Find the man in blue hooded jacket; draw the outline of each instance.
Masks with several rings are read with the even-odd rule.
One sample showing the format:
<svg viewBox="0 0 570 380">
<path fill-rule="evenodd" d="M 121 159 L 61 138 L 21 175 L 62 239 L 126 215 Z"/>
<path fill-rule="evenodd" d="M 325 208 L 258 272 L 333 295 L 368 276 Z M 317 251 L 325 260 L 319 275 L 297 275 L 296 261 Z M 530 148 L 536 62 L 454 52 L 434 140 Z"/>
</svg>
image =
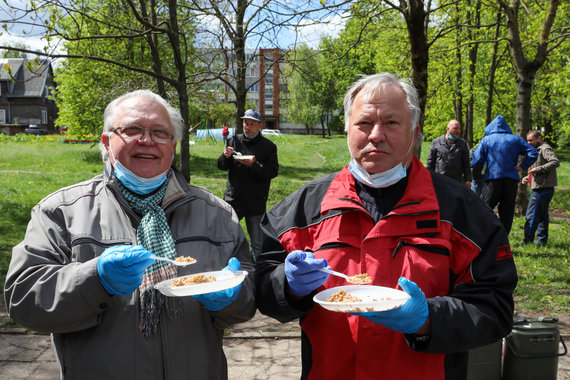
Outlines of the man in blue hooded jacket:
<svg viewBox="0 0 570 380">
<path fill-rule="evenodd" d="M 485 135 L 474 152 L 472 160 L 472 165 L 475 170 L 481 170 L 486 162 L 487 166 L 484 177 L 484 186 L 482 192 L 482 200 L 493 209 L 498 205 L 499 217 L 508 234 L 511 229 L 514 213 L 518 182 L 520 181 L 519 173 L 529 168 L 537 159 L 537 150 L 529 144 L 520 136 L 513 134 L 507 122 L 502 116 L 498 115 L 485 129 Z M 525 157 L 519 165 L 519 156 Z"/>
</svg>

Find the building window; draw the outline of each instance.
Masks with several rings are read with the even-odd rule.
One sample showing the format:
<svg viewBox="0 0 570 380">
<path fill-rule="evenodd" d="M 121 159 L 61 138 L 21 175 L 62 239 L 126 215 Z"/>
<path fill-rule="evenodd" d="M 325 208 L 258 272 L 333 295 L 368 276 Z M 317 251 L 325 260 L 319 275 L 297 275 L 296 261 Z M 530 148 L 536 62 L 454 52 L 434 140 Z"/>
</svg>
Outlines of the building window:
<svg viewBox="0 0 570 380">
<path fill-rule="evenodd" d="M 2 109 L 0 109 L 0 124 L 5 124 L 6 122 L 6 110 Z"/>
<path fill-rule="evenodd" d="M 41 122 L 43 125 L 47 125 L 48 123 L 48 115 L 47 110 L 43 109 L 41 111 Z"/>
</svg>

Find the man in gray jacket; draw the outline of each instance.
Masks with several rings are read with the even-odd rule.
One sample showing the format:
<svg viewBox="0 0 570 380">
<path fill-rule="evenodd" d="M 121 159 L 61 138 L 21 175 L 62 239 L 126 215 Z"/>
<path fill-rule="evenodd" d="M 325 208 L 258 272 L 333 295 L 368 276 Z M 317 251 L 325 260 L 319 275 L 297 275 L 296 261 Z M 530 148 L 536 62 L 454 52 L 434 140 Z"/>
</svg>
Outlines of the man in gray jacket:
<svg viewBox="0 0 570 380">
<path fill-rule="evenodd" d="M 227 379 L 227 365 L 221 344 L 225 327 L 251 319 L 255 314 L 253 272 L 247 241 L 232 207 L 206 190 L 188 184 L 177 170 L 171 166 L 184 123 L 179 112 L 163 99 L 150 91 L 134 91 L 114 100 L 105 110 L 101 147 L 105 172 L 90 180 L 61 189 L 43 199 L 33 210 L 24 241 L 14 247 L 5 287 L 5 296 L 10 316 L 16 322 L 31 329 L 51 333 L 63 379 Z M 179 276 L 224 269 L 238 272 L 240 268 L 251 273 L 243 282 L 228 289 L 185 297 L 166 297 L 154 287 L 159 283 Z M 198 261 L 184 268 L 153 259 L 154 255 L 174 259 L 178 256 L 190 256 Z"/>
<path fill-rule="evenodd" d="M 549 205 L 554 193 L 554 187 L 557 186 L 557 179 L 556 168 L 560 165 L 559 161 L 550 145 L 544 142 L 541 133 L 537 130 L 532 130 L 527 135 L 527 142 L 538 150 L 538 157 L 536 161 L 530 168 L 527 175 L 522 180 L 523 185 L 529 183 L 531 188 L 531 192 L 526 213 L 526 220 L 524 228 L 524 240 L 523 244 L 532 243 L 536 232 L 537 242 L 537 246 L 543 246 L 547 244 L 548 238 L 549 212 L 548 214 Z"/>
<path fill-rule="evenodd" d="M 456 120 L 450 120 L 446 128 L 446 134 L 436 138 L 432 141 L 431 147 L 427 159 L 426 166 L 430 171 L 445 175 L 458 181 L 465 184 L 469 189 L 471 186 L 472 174 L 471 170 L 469 149 L 466 141 L 460 138 L 461 130 L 461 124 Z"/>
</svg>

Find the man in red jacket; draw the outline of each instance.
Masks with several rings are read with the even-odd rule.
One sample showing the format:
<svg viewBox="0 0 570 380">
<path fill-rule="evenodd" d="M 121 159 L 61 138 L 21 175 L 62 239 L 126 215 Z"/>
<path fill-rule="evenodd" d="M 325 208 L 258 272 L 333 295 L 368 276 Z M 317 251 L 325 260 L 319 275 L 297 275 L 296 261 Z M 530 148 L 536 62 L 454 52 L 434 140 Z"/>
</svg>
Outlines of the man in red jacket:
<svg viewBox="0 0 570 380">
<path fill-rule="evenodd" d="M 262 221 L 263 251 L 257 262 L 257 305 L 261 312 L 284 322 L 299 318 L 302 329 L 302 379 L 466 379 L 467 350 L 497 341 L 510 332 L 512 326 L 513 292 L 518 279 L 506 232 L 498 219 L 471 190 L 454 180 L 439 174 L 429 172 L 413 154 L 413 147 L 418 138 L 420 109 L 416 89 L 407 82 L 385 73 L 362 78 L 350 87 L 344 99 L 345 119 L 351 162 L 341 171 L 315 180 L 289 196 L 266 214 Z M 330 311 L 316 304 L 312 296 L 321 291 L 339 286 L 349 292 L 353 289 L 343 279 L 318 271 L 327 267 L 351 275 L 367 272 L 372 279 L 371 285 L 402 289 L 411 297 L 398 309 L 381 311 L 382 301 L 374 302 L 374 307 L 350 313 Z"/>
</svg>

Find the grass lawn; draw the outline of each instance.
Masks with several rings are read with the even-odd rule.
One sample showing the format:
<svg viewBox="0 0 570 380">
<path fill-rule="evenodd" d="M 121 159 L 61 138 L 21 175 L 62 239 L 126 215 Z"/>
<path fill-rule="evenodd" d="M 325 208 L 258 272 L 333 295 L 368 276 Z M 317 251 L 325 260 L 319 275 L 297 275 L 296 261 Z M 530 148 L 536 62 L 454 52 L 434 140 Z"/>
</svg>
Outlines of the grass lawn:
<svg viewBox="0 0 570 380">
<path fill-rule="evenodd" d="M 68 144 L 60 142 L 58 136 L 24 137 L 17 138 L 0 135 L 0 228 L 0 283 L 4 283 L 12 248 L 23 239 L 30 216 L 30 209 L 45 196 L 58 189 L 90 178 L 102 171 L 101 156 L 96 144 Z M 524 217 L 515 217 L 510 239 L 519 274 L 519 284 L 515 292 L 517 313 L 522 315 L 529 314 L 550 314 L 555 316 L 570 313 L 569 255 L 570 247 L 569 231 L 570 217 L 570 151 L 559 151 L 557 156 L 563 161 L 558 171 L 559 184 L 551 204 L 552 214 L 557 216 L 551 219 L 549 245 L 539 249 L 533 246 L 517 247 L 518 243 L 522 242 Z M 268 137 L 277 144 L 280 164 L 279 176 L 273 180 L 269 197 L 268 208 L 312 179 L 339 170 L 349 162 L 349 156 L 344 135 L 324 138 L 317 136 L 285 135 Z M 221 197 L 224 191 L 227 173 L 217 169 L 216 162 L 223 149 L 221 141 L 199 140 L 191 149 L 191 183 L 204 187 Z M 425 163 L 430 143 L 423 143 L 421 161 Z"/>
</svg>

